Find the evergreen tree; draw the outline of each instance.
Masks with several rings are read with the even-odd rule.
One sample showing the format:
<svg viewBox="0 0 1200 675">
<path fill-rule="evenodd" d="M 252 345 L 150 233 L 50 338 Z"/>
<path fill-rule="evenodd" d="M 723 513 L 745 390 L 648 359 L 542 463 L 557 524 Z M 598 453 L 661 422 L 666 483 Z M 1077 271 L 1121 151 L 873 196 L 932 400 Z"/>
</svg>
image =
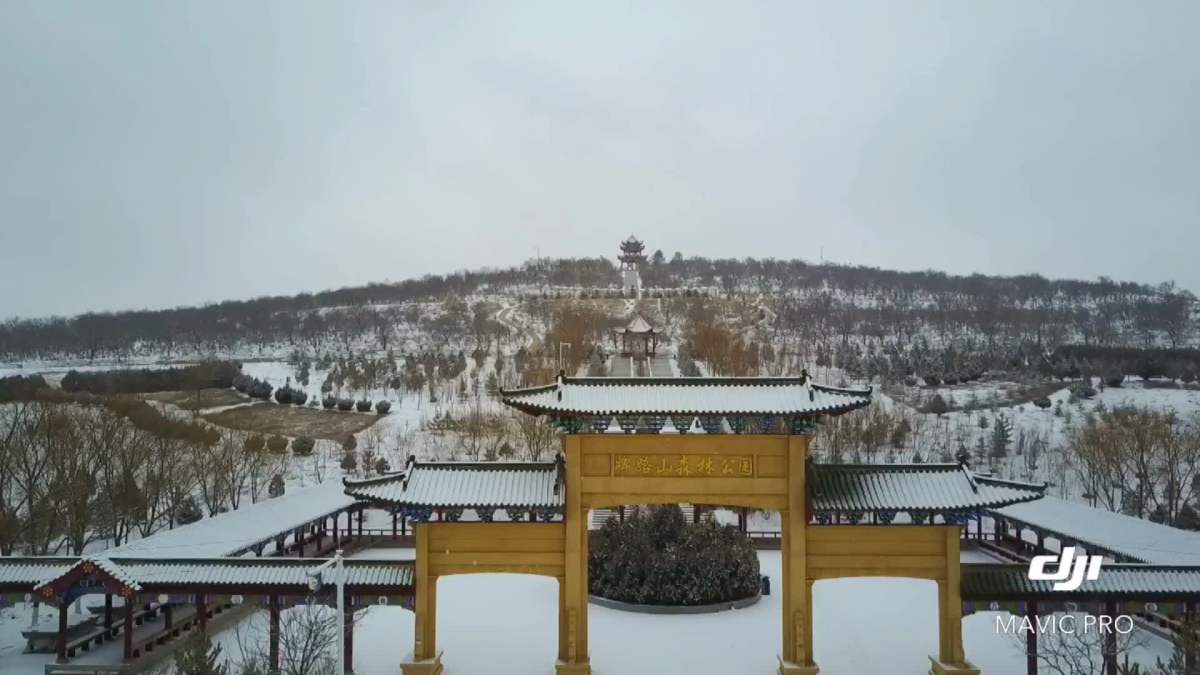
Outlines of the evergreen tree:
<svg viewBox="0 0 1200 675">
<path fill-rule="evenodd" d="M 1008 450 L 1011 440 L 1011 424 L 1004 416 L 998 416 L 992 432 L 990 453 L 992 458 L 1002 458 L 1008 456 Z"/>
<path fill-rule="evenodd" d="M 205 637 L 194 636 L 188 640 L 187 644 L 176 653 L 174 658 L 177 675 L 228 675 L 228 669 L 220 662 L 221 656 L 221 649 L 219 645 L 214 645 Z"/>
<path fill-rule="evenodd" d="M 203 516 L 193 496 L 189 495 L 186 499 L 183 500 L 178 509 L 175 516 L 176 523 L 179 525 L 186 525 L 200 520 Z"/>
</svg>

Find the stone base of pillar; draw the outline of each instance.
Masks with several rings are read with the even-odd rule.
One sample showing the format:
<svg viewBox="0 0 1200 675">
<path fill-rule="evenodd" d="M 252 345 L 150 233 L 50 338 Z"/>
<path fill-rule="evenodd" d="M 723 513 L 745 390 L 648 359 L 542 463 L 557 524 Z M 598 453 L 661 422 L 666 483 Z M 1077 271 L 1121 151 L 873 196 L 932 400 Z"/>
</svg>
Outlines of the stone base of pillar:
<svg viewBox="0 0 1200 675">
<path fill-rule="evenodd" d="M 930 656 L 931 668 L 928 675 L 980 675 L 980 670 L 970 663 L 965 661 L 961 664 L 950 664 L 939 661 L 936 657 Z"/>
<path fill-rule="evenodd" d="M 443 666 L 441 660 L 443 652 L 439 652 L 433 659 L 414 660 L 410 654 L 407 661 L 401 663 L 401 671 L 402 675 L 441 675 L 443 672 Z"/>
<path fill-rule="evenodd" d="M 556 664 L 556 675 L 591 675 L 590 661 L 571 663 L 559 660 Z"/>
<path fill-rule="evenodd" d="M 818 675 L 819 671 L 819 667 L 815 665 L 806 666 L 780 660 L 778 675 Z"/>
</svg>

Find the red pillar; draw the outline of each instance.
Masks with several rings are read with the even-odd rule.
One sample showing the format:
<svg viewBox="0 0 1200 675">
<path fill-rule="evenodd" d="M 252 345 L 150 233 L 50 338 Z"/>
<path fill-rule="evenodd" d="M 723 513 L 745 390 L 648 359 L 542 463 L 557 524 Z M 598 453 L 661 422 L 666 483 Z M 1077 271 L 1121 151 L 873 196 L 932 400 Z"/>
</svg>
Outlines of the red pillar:
<svg viewBox="0 0 1200 675">
<path fill-rule="evenodd" d="M 295 542 L 297 547 L 297 557 L 303 558 L 304 556 L 305 539 L 303 529 L 297 529 L 294 533 Z"/>
<path fill-rule="evenodd" d="M 173 607 L 171 603 L 167 603 L 162 606 L 164 618 L 164 629 L 170 630 L 173 626 Z"/>
<path fill-rule="evenodd" d="M 1187 637 L 1184 643 L 1185 647 L 1184 662 L 1185 660 L 1185 672 L 1192 671 L 1195 667 L 1197 661 L 1195 648 L 1196 610 L 1195 603 L 1187 602 L 1184 608 L 1184 629 L 1187 633 Z"/>
<path fill-rule="evenodd" d="M 346 673 L 353 673 L 353 625 L 354 611 L 351 605 L 351 599 L 348 595 L 344 600 L 345 608 L 345 629 L 344 652 L 344 668 Z"/>
<path fill-rule="evenodd" d="M 280 669 L 280 600 L 278 595 L 272 595 L 269 599 L 270 625 L 269 630 L 269 671 L 273 673 L 278 673 Z"/>
<path fill-rule="evenodd" d="M 398 516 L 397 512 L 392 512 L 392 537 L 393 539 L 397 538 L 398 534 Z"/>
<path fill-rule="evenodd" d="M 1033 629 L 1027 633 L 1026 640 L 1026 659 L 1027 675 L 1038 675 L 1038 639 L 1036 630 L 1037 626 L 1038 613 L 1038 609 L 1036 601 L 1031 601 L 1027 603 L 1026 615 L 1032 624 Z"/>
<path fill-rule="evenodd" d="M 133 613 L 134 599 L 131 595 L 123 597 L 124 608 L 123 643 L 123 655 L 125 660 L 132 660 L 133 646 L 133 639 L 134 617 Z"/>
<path fill-rule="evenodd" d="M 333 543 L 336 549 L 338 547 L 341 540 L 341 536 L 339 530 L 338 514 L 335 513 L 332 518 L 333 518 Z"/>
<path fill-rule="evenodd" d="M 361 507 L 357 513 L 357 537 L 360 542 L 363 536 L 363 531 L 364 511 Z"/>
<path fill-rule="evenodd" d="M 105 641 L 107 641 L 107 637 L 111 637 L 113 624 L 113 601 L 112 594 L 106 592 L 105 597 L 104 624 L 106 631 L 106 637 Z"/>
<path fill-rule="evenodd" d="M 56 641 L 56 663 L 64 663 L 67 661 L 66 648 L 67 630 L 69 605 L 65 598 L 59 601 L 59 620 L 58 635 Z"/>
<path fill-rule="evenodd" d="M 198 594 L 195 605 L 198 619 L 199 633 L 202 638 L 207 636 L 207 621 L 208 609 L 205 594 Z"/>
</svg>

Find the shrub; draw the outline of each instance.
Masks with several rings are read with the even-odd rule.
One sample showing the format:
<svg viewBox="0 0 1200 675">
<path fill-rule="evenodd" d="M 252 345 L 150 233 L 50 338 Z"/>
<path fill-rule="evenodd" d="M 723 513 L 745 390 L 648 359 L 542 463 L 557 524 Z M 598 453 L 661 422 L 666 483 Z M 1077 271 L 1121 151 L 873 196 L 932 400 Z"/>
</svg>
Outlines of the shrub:
<svg viewBox="0 0 1200 675">
<path fill-rule="evenodd" d="M 332 396 L 325 396 L 321 401 L 322 407 L 327 410 L 332 409 L 336 406 L 338 402 L 337 399 Z"/>
<path fill-rule="evenodd" d="M 354 406 L 354 400 L 347 398 L 338 399 L 337 404 L 338 410 L 343 411 L 350 411 Z"/>
<path fill-rule="evenodd" d="M 686 523 L 677 504 L 635 510 L 623 524 L 612 518 L 592 536 L 588 565 L 590 594 L 624 602 L 657 605 L 699 605 L 731 601 L 754 596 L 760 589 L 760 570 L 757 554 L 746 537 L 732 526 L 722 526 L 710 521 L 694 524 Z"/>
<path fill-rule="evenodd" d="M 1051 407 L 1052 403 L 1048 397 L 1042 397 L 1036 399 L 1032 401 L 1034 405 L 1038 407 L 1043 409 L 1047 409 Z"/>
<path fill-rule="evenodd" d="M 384 400 L 376 402 L 375 407 L 377 413 L 381 415 L 386 414 L 390 411 L 391 405 L 390 401 Z"/>
<path fill-rule="evenodd" d="M 182 501 L 175 515 L 175 520 L 177 525 L 186 525 L 200 520 L 203 516 L 193 496 L 189 496 Z"/>
<path fill-rule="evenodd" d="M 282 436 L 276 435 L 270 437 L 267 441 L 267 447 L 270 452 L 274 454 L 283 454 L 286 452 L 288 445 L 288 440 Z"/>
<path fill-rule="evenodd" d="M 282 496 L 285 492 L 286 487 L 282 475 L 277 474 L 271 478 L 268 488 L 268 496 L 272 498 Z"/>
<path fill-rule="evenodd" d="M 912 375 L 908 375 L 903 379 L 905 386 L 912 387 L 917 386 L 918 382 L 916 376 Z"/>
<path fill-rule="evenodd" d="M 1104 380 L 1107 387 L 1121 387 L 1124 380 L 1124 375 L 1116 371 L 1111 371 L 1104 376 Z"/>
<path fill-rule="evenodd" d="M 315 442 L 313 438 L 307 437 L 299 437 L 293 440 L 292 445 L 293 453 L 299 456 L 307 456 L 312 454 L 315 446 Z"/>
<path fill-rule="evenodd" d="M 924 412 L 940 416 L 948 412 L 949 407 L 944 398 L 939 394 L 933 396 L 925 406 Z"/>
<path fill-rule="evenodd" d="M 390 466 L 387 460 L 383 457 L 379 457 L 375 462 L 374 468 L 377 474 L 384 474 L 390 470 Z"/>
<path fill-rule="evenodd" d="M 266 439 L 261 435 L 257 434 L 253 434 L 246 437 L 244 441 L 244 448 L 247 454 L 253 455 L 263 451 L 266 446 Z"/>
<path fill-rule="evenodd" d="M 275 390 L 274 397 L 278 404 L 288 404 L 292 402 L 292 388 L 285 386 Z"/>
<path fill-rule="evenodd" d="M 361 400 L 357 401 L 356 406 L 358 412 L 368 412 L 371 410 L 372 404 L 370 400 L 366 399 Z"/>
<path fill-rule="evenodd" d="M 271 397 L 272 387 L 268 382 L 260 380 L 254 380 L 247 393 L 253 398 L 267 400 Z"/>
<path fill-rule="evenodd" d="M 928 373 L 923 378 L 927 386 L 935 387 L 940 385 L 942 381 L 940 377 L 936 374 Z"/>
<path fill-rule="evenodd" d="M 358 464 L 357 453 L 350 451 L 344 454 L 342 459 L 340 465 L 344 472 L 350 473 L 356 470 Z"/>
<path fill-rule="evenodd" d="M 308 396 L 306 392 L 298 390 L 292 390 L 291 397 L 291 402 L 293 405 L 302 406 L 307 402 Z"/>
</svg>

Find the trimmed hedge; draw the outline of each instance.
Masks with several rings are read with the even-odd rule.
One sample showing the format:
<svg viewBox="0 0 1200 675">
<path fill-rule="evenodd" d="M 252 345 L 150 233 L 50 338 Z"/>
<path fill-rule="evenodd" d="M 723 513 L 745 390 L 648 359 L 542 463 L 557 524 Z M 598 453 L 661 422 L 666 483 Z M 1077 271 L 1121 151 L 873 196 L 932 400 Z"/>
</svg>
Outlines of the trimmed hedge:
<svg viewBox="0 0 1200 675">
<path fill-rule="evenodd" d="M 176 391 L 206 388 L 227 388 L 233 386 L 235 378 L 240 375 L 241 363 L 229 361 L 223 361 L 176 368 L 155 370 L 147 369 L 125 369 L 91 372 L 70 371 L 62 378 L 61 389 L 70 392 L 86 392 L 100 395 L 107 394 L 144 393 L 163 391 Z"/>
<path fill-rule="evenodd" d="M 589 592 L 593 595 L 617 601 L 649 605 L 703 605 L 742 599 L 756 595 L 761 586 L 758 556 L 747 538 L 735 528 L 707 521 L 695 524 L 687 523 L 678 505 L 666 505 L 633 510 L 622 524 L 613 519 L 591 534 L 589 561 Z"/>
</svg>

